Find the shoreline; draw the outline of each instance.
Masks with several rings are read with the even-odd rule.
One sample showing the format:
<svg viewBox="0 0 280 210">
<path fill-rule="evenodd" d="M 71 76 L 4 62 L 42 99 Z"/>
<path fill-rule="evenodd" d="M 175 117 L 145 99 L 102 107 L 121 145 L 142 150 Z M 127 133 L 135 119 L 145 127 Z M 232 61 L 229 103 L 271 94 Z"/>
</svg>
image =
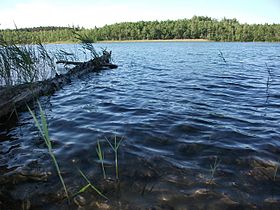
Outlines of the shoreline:
<svg viewBox="0 0 280 210">
<path fill-rule="evenodd" d="M 217 41 L 205 39 L 159 39 L 155 40 L 109 40 L 99 41 L 93 42 L 93 44 L 100 43 L 147 43 L 172 42 L 212 42 L 229 43 L 280 43 L 280 42 L 275 41 L 271 42 L 265 41 L 249 41 L 245 42 L 239 41 Z M 79 42 L 73 41 L 59 41 L 55 42 L 43 42 L 43 44 L 79 44 Z"/>
<path fill-rule="evenodd" d="M 93 42 L 93 44 L 96 43 L 136 43 L 153 42 L 213 42 L 212 40 L 204 39 L 161 39 L 153 40 L 150 39 L 146 40 L 106 40 Z M 56 41 L 58 42 L 42 43 L 45 44 L 79 44 L 79 42 L 71 41 Z"/>
<path fill-rule="evenodd" d="M 159 39 L 153 40 L 147 39 L 149 40 L 110 40 L 98 41 L 95 43 L 132 43 L 136 42 L 134 43 L 149 42 L 212 42 L 211 40 L 205 39 Z"/>
</svg>

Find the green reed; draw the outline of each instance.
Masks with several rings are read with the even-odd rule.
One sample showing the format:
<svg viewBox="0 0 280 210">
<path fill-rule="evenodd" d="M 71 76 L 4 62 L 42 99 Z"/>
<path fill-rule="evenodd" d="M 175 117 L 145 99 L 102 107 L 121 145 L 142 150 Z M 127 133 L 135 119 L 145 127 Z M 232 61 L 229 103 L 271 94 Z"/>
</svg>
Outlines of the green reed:
<svg viewBox="0 0 280 210">
<path fill-rule="evenodd" d="M 80 189 L 77 193 L 73 195 L 73 197 L 77 195 L 86 191 L 90 186 L 90 184 L 88 184 L 86 185 Z"/>
<path fill-rule="evenodd" d="M 75 37 L 75 39 L 79 41 L 81 46 L 83 49 L 84 50 L 90 52 L 92 58 L 96 58 L 100 57 L 99 53 L 96 51 L 93 45 L 93 43 L 97 42 L 92 37 L 85 33 L 79 33 L 73 30 L 73 34 Z"/>
<path fill-rule="evenodd" d="M 119 178 L 118 160 L 118 150 L 123 140 L 123 136 L 119 141 L 117 141 L 117 137 L 115 134 L 114 140 L 114 144 L 113 144 L 105 137 L 106 140 L 114 152 L 115 160 L 115 170 L 116 180 L 120 179 Z"/>
<path fill-rule="evenodd" d="M 90 187 L 98 194 L 102 197 L 106 199 L 106 200 L 110 200 L 98 189 L 92 184 L 83 172 L 79 169 L 78 170 L 79 172 L 88 184 L 82 188 L 81 189 L 79 192 L 83 192 L 85 191 Z"/>
<path fill-rule="evenodd" d="M 100 145 L 100 143 L 101 142 L 97 141 L 97 146 L 96 150 L 99 160 L 101 164 L 103 174 L 103 178 L 106 179 L 106 174 L 104 166 L 104 151 L 103 153 L 102 149 Z"/>
<path fill-rule="evenodd" d="M 44 140 L 46 145 L 47 145 L 49 155 L 50 155 L 56 170 L 59 177 L 61 183 L 65 192 L 66 196 L 69 202 L 69 195 L 63 178 L 61 174 L 61 171 L 55 156 L 53 152 L 51 140 L 49 134 L 47 122 L 46 117 L 41 106 L 39 102 L 38 103 L 40 113 L 41 123 L 42 124 L 40 124 L 38 119 L 33 111 L 27 106 L 28 109 L 34 120 L 36 127 L 39 129 L 40 133 Z"/>
<path fill-rule="evenodd" d="M 0 46 L 0 79 L 4 80 L 5 84 L 8 85 L 12 85 L 13 69 L 10 60 L 9 61 L 10 54 L 7 48 Z"/>
<path fill-rule="evenodd" d="M 13 39 L 8 42 L 0 35 L 0 77 L 2 85 L 11 85 L 21 83 L 28 83 L 36 81 L 43 79 L 47 79 L 46 72 L 50 70 L 53 71 L 55 70 L 54 60 L 53 56 L 49 53 L 39 40 L 36 41 L 36 44 L 32 45 L 17 45 L 24 39 L 16 29 Z"/>
</svg>

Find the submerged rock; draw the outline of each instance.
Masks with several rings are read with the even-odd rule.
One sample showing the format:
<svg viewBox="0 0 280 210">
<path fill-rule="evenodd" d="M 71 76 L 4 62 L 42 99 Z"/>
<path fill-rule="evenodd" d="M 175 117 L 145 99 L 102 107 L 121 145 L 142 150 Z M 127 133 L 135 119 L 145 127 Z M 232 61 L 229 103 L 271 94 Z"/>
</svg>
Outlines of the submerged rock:
<svg viewBox="0 0 280 210">
<path fill-rule="evenodd" d="M 86 200 L 83 196 L 79 195 L 78 195 L 76 196 L 75 196 L 73 200 L 74 200 L 74 203 L 78 206 L 85 206 L 86 204 Z"/>
<path fill-rule="evenodd" d="M 111 209 L 110 206 L 106 203 L 98 202 L 96 202 L 94 203 L 97 208 L 98 206 L 98 208 L 103 210 L 107 210 Z"/>
</svg>

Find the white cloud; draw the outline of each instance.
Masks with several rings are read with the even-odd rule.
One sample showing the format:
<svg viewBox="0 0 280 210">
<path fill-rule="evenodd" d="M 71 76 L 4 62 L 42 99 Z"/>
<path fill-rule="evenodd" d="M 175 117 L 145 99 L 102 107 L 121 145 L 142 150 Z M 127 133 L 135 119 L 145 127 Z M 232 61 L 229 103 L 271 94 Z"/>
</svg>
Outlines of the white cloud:
<svg viewBox="0 0 280 210">
<path fill-rule="evenodd" d="M 118 22 L 162 19 L 162 15 L 164 15 L 166 20 L 168 18 L 175 19 L 174 15 L 167 11 L 161 10 L 154 10 L 154 8 L 144 7 L 146 8 L 138 8 L 126 6 L 125 4 L 111 5 L 98 4 L 97 6 L 81 4 L 73 5 L 66 5 L 51 3 L 47 1 L 33 1 L 25 3 L 17 3 L 14 8 L 11 8 L 0 11 L 0 28 L 14 28 L 14 21 L 18 28 L 40 26 L 60 26 L 77 25 L 89 28 L 96 26 L 101 26 Z M 169 16 L 165 15 L 169 13 Z"/>
<path fill-rule="evenodd" d="M 247 22 L 249 23 L 269 21 L 269 17 L 264 16 L 261 18 L 250 11 L 241 11 L 239 14 L 236 9 L 233 9 L 229 6 L 225 7 L 222 9 L 218 7 L 208 7 L 207 5 L 199 4 L 191 4 L 178 0 L 173 0 L 174 4 L 170 2 L 155 0 L 149 4 L 149 0 L 135 1 L 125 1 L 101 0 L 96 1 L 92 0 L 86 2 L 82 0 L 78 1 L 70 1 L 38 0 L 26 0 L 26 3 L 18 3 L 11 7 L 4 9 L 4 7 L 0 7 L 0 28 L 14 28 L 14 23 L 20 28 L 26 27 L 47 26 L 68 26 L 77 25 L 89 28 L 96 26 L 101 26 L 118 22 L 148 20 L 162 20 L 171 19 L 190 18 L 194 15 L 206 15 L 215 18 L 221 18 L 225 16 L 229 18 L 235 17 L 242 22 Z"/>
<path fill-rule="evenodd" d="M 127 14 L 128 9 L 124 7 L 110 7 L 100 6 L 96 7 L 90 6 L 67 6 L 51 4 L 45 1 L 33 1 L 33 2 L 17 4 L 14 8 L 10 8 L 0 12 L 0 20 L 1 28 L 9 28 L 13 27 L 13 23 L 14 21 L 19 28 L 25 27 L 42 26 L 48 26 L 52 25 L 56 26 L 79 25 L 87 27 L 101 26 L 107 23 L 111 23 L 115 22 L 119 20 L 125 20 L 124 15 L 120 15 L 114 19 L 111 15 L 106 14 Z"/>
</svg>

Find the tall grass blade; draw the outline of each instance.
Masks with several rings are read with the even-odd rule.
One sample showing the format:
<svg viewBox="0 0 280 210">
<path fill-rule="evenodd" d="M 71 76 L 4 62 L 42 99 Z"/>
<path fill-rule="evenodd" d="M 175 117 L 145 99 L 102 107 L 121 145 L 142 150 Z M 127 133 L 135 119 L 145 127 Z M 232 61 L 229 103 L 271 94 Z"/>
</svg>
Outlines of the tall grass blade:
<svg viewBox="0 0 280 210">
<path fill-rule="evenodd" d="M 76 197 L 75 196 L 84 192 L 90 187 L 90 184 L 88 184 L 86 185 L 80 189 L 77 193 L 73 194 L 72 197 Z"/>
<path fill-rule="evenodd" d="M 114 152 L 115 156 L 115 168 L 116 180 L 120 179 L 119 178 L 118 162 L 118 151 L 119 147 L 122 142 L 124 138 L 122 136 L 121 141 L 120 139 L 118 143 L 117 140 L 117 136 L 115 136 L 114 141 L 114 145 L 112 145 L 112 143 L 105 137 L 106 140 Z"/>
<path fill-rule="evenodd" d="M 38 103 L 40 112 L 41 124 L 41 126 L 38 120 L 38 119 L 35 114 L 30 108 L 28 105 L 27 107 L 34 120 L 36 127 L 39 129 L 40 133 L 44 140 L 48 148 L 49 155 L 50 155 L 56 170 L 59 177 L 61 183 L 65 192 L 66 196 L 69 202 L 69 195 L 63 178 L 61 174 L 61 171 L 55 156 L 53 153 L 52 148 L 51 141 L 49 135 L 48 129 L 47 122 L 45 115 L 41 106 L 39 102 Z"/>
<path fill-rule="evenodd" d="M 78 170 L 79 172 L 86 181 L 94 191 L 102 197 L 106 199 L 107 200 L 109 200 L 106 196 L 102 194 L 100 190 L 99 190 L 91 183 L 83 172 L 79 169 Z"/>
<path fill-rule="evenodd" d="M 99 160 L 101 163 L 102 170 L 103 174 L 103 178 L 106 179 L 106 174 L 104 166 L 104 151 L 103 153 L 100 145 L 100 143 L 101 142 L 97 141 L 97 146 L 96 150 Z"/>
<path fill-rule="evenodd" d="M 275 163 L 273 178 L 273 180 L 276 181 L 276 179 L 279 167 L 279 162 Z"/>
</svg>

